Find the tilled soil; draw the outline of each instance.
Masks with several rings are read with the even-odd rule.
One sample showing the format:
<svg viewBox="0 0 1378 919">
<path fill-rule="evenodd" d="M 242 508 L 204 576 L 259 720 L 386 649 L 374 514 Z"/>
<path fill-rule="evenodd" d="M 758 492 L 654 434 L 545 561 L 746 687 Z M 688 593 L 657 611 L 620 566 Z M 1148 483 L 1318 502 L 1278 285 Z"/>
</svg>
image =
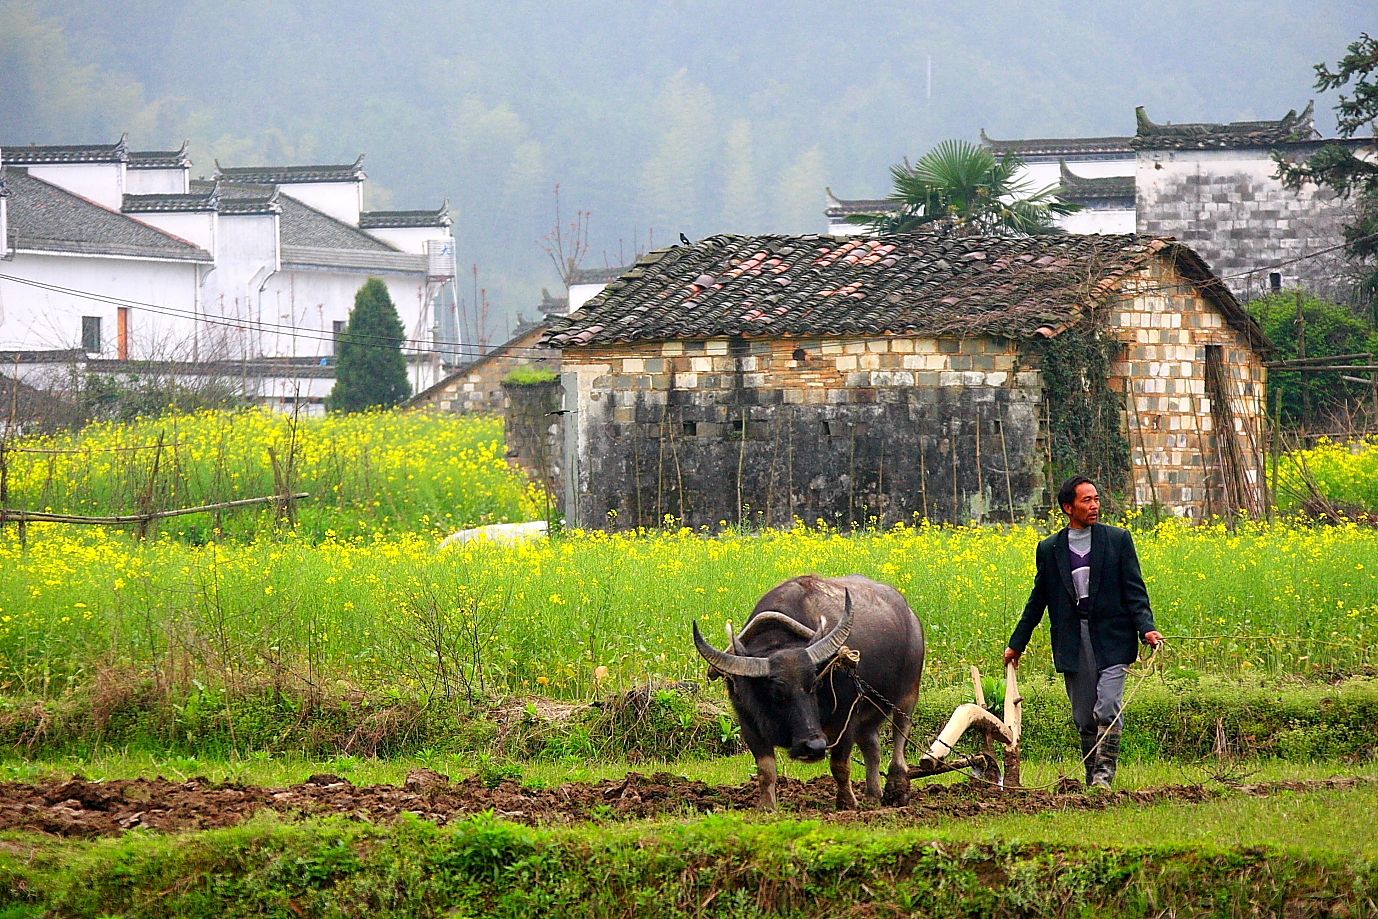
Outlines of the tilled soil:
<svg viewBox="0 0 1378 919">
<path fill-rule="evenodd" d="M 339 776 L 319 774 L 296 786 L 276 788 L 212 782 L 201 777 L 178 783 L 161 778 L 93 782 L 80 777 L 38 784 L 0 783 L 0 829 L 20 829 L 74 837 L 113 835 L 136 827 L 168 832 L 232 826 L 268 809 L 290 817 L 333 815 L 383 822 L 407 812 L 440 824 L 490 809 L 504 819 L 530 824 L 551 824 L 593 819 L 624 819 L 752 810 L 756 785 L 714 786 L 663 773 L 648 776 L 630 772 L 624 779 L 533 790 L 508 781 L 490 789 L 476 778 L 454 781 L 429 770 L 412 771 L 404 785 L 355 786 Z M 1072 783 L 1055 790 L 1006 790 L 974 783 L 915 785 L 909 804 L 886 808 L 865 801 L 859 810 L 838 813 L 834 807 L 835 786 L 829 776 L 805 782 L 781 778 L 779 792 L 781 813 L 851 822 L 883 818 L 920 822 L 931 819 L 1108 807 L 1169 801 L 1200 802 L 1219 796 L 1222 786 L 1175 786 L 1089 795 Z M 1267 795 L 1289 790 L 1355 787 L 1369 780 L 1341 778 L 1315 782 L 1283 782 L 1235 786 L 1249 794 Z"/>
</svg>

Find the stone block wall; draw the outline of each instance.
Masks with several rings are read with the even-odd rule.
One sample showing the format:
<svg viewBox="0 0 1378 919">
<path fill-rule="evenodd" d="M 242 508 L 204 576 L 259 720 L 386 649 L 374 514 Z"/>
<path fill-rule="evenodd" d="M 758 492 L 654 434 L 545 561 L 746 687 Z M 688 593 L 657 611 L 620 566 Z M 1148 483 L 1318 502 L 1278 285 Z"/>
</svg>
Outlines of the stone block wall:
<svg viewBox="0 0 1378 919">
<path fill-rule="evenodd" d="M 565 502 L 566 517 L 580 525 L 619 528 L 661 525 L 667 517 L 693 527 L 744 524 L 786 526 L 796 519 L 842 526 L 886 525 L 922 517 L 938 521 L 1005 520 L 1024 516 L 1043 496 L 1039 425 L 1040 378 L 1024 367 L 1015 342 L 973 336 L 965 339 L 871 338 L 756 341 L 719 339 L 566 350 L 563 361 L 572 475 Z"/>
<path fill-rule="evenodd" d="M 1230 150 L 1141 150 L 1136 171 L 1136 227 L 1139 234 L 1176 237 L 1200 254 L 1242 302 L 1268 294 L 1271 273 L 1278 273 L 1282 287 L 1300 287 L 1343 303 L 1352 295 L 1353 277 L 1341 251 L 1315 257 L 1306 256 L 1343 243 L 1343 225 L 1353 217 L 1352 206 L 1328 191 L 1309 186 L 1298 192 L 1288 191 L 1274 175 L 1277 166 L 1265 149 Z M 1307 156 L 1319 146 L 1297 145 L 1289 149 L 1299 157 Z"/>
<path fill-rule="evenodd" d="M 507 458 L 510 465 L 523 471 L 534 481 L 546 488 L 554 500 L 564 492 L 564 473 L 562 451 L 564 432 L 561 385 L 558 380 L 544 383 L 502 383 L 506 405 L 504 422 Z"/>
<path fill-rule="evenodd" d="M 538 349 L 537 345 L 547 326 L 541 325 L 513 338 L 486 355 L 457 370 L 430 388 L 416 395 L 411 401 L 412 406 L 433 408 L 447 412 L 501 413 L 506 406 L 502 382 L 515 368 L 526 365 L 559 372 L 559 352 L 552 349 Z"/>
<path fill-rule="evenodd" d="M 1126 427 L 1132 458 L 1134 502 L 1141 507 L 1159 506 L 1178 515 L 1196 518 L 1227 512 L 1225 482 L 1229 464 L 1222 456 L 1222 437 L 1233 437 L 1246 462 L 1245 477 L 1257 500 L 1263 500 L 1266 427 L 1266 368 L 1244 334 L 1231 327 L 1218 310 L 1165 263 L 1158 262 L 1122 284 L 1120 298 L 1109 307 L 1108 322 L 1111 333 L 1124 343 L 1121 360 L 1112 368 L 1114 383 L 1126 393 Z M 1208 348 L 1217 348 L 1225 373 L 1225 390 L 1233 430 L 1226 433 L 1216 427 L 1222 406 L 1213 406 L 1206 370 Z"/>
</svg>

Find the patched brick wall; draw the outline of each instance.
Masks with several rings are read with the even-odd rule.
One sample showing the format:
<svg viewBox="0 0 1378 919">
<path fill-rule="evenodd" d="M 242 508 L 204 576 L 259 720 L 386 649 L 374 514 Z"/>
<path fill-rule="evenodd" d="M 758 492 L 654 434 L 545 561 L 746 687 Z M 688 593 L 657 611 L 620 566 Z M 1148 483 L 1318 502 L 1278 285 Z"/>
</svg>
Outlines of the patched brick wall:
<svg viewBox="0 0 1378 919">
<path fill-rule="evenodd" d="M 561 385 L 557 380 L 544 383 L 502 384 L 506 396 L 505 439 L 509 464 L 523 471 L 534 481 L 546 488 L 553 498 L 563 494 L 564 482 L 562 447 L 564 434 Z"/>
<path fill-rule="evenodd" d="M 1270 273 L 1278 272 L 1283 287 L 1301 287 L 1342 302 L 1351 296 L 1353 279 L 1341 252 L 1305 257 L 1343 243 L 1342 225 L 1353 218 L 1352 206 L 1327 191 L 1309 185 L 1299 193 L 1285 189 L 1274 176 L 1277 167 L 1265 149 L 1233 149 L 1229 150 L 1146 150 L 1139 153 L 1136 174 L 1136 224 L 1138 234 L 1177 237 L 1201 255 L 1242 302 L 1267 294 Z M 1296 145 L 1290 149 L 1299 157 L 1312 153 L 1318 146 Z"/>
<path fill-rule="evenodd" d="M 499 346 L 494 351 L 462 368 L 413 398 L 410 404 L 419 407 L 428 407 L 450 412 L 501 413 L 505 406 L 503 381 L 516 367 L 529 365 L 544 370 L 559 371 L 559 352 L 552 349 L 538 349 L 537 345 L 546 328 L 543 324 Z M 537 361 L 542 355 L 547 359 Z"/>
<path fill-rule="evenodd" d="M 1040 375 L 1022 368 L 1016 344 L 996 338 L 964 339 L 834 339 L 755 341 L 722 339 L 566 350 L 563 356 L 567 402 L 577 413 L 567 429 L 577 456 L 565 515 L 584 526 L 628 527 L 663 524 L 667 516 L 693 527 L 737 523 L 788 525 L 795 519 L 844 526 L 893 523 L 923 517 L 937 521 L 1004 520 L 1025 515 L 1043 494 L 1039 425 Z"/>
<path fill-rule="evenodd" d="M 1118 386 L 1127 393 L 1125 426 L 1131 450 L 1135 504 L 1145 507 L 1157 505 L 1175 514 L 1196 518 L 1228 511 L 1224 483 L 1228 465 L 1222 457 L 1222 431 L 1217 428 L 1220 406 L 1213 405 L 1206 374 L 1207 348 L 1219 348 L 1234 439 L 1247 464 L 1244 474 L 1256 500 L 1263 500 L 1263 461 L 1266 433 L 1266 367 L 1243 333 L 1231 327 L 1221 313 L 1161 261 L 1121 285 L 1122 298 L 1111 308 L 1108 318 L 1111 333 L 1125 343 L 1123 359 L 1112 368 Z"/>
</svg>

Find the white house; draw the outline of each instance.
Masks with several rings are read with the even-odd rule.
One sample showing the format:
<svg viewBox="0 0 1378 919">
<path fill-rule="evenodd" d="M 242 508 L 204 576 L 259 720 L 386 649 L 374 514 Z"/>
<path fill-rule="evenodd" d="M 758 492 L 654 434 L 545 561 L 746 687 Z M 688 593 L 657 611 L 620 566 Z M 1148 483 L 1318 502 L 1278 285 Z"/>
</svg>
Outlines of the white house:
<svg viewBox="0 0 1378 919">
<path fill-rule="evenodd" d="M 415 391 L 440 379 L 460 345 L 453 313 L 434 309 L 438 292 L 454 278 L 455 250 L 446 206 L 426 211 L 363 211 L 365 177 L 360 160 L 342 165 L 218 168 L 212 179 L 192 180 L 186 151 L 130 151 L 123 137 L 113 145 L 0 147 L 0 246 L 0 348 L 13 358 L 6 373 L 31 379 L 54 374 L 55 363 L 37 354 L 82 349 L 82 369 L 202 378 L 234 368 L 232 378 L 249 396 L 267 404 L 319 412 L 332 384 L 335 340 L 346 323 L 356 292 L 370 276 L 383 279 L 407 330 L 404 346 Z"/>
<path fill-rule="evenodd" d="M 1238 297 L 1245 300 L 1286 287 L 1300 286 L 1337 300 L 1347 299 L 1353 289 L 1352 271 L 1342 251 L 1343 229 L 1352 214 L 1352 205 L 1325 189 L 1307 185 L 1299 192 L 1284 188 L 1276 176 L 1275 154 L 1301 160 L 1327 143 L 1374 151 L 1373 139 L 1321 139 L 1315 128 L 1312 104 L 1300 111 L 1290 111 L 1280 119 L 1222 123 L 1155 123 L 1139 106 L 1133 136 L 996 140 L 981 132 L 981 143 L 999 156 L 1014 154 L 1025 164 L 1020 175 L 1034 188 L 1060 186 L 1063 199 L 1082 205 L 1082 211 L 1059 218 L 1057 223 L 1071 233 L 1131 233 L 1177 237 L 1199 253 Z M 886 199 L 842 200 L 828 190 L 826 210 L 830 234 L 851 236 L 868 228 L 844 222 L 849 214 L 885 212 L 891 204 Z"/>
</svg>

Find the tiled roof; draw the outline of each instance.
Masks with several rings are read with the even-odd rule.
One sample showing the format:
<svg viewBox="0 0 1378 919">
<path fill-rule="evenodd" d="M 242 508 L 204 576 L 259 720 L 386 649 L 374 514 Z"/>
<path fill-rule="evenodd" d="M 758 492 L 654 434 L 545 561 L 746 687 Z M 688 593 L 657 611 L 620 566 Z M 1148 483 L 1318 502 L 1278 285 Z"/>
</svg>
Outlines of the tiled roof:
<svg viewBox="0 0 1378 919">
<path fill-rule="evenodd" d="M 568 279 L 569 285 L 605 284 L 619 277 L 632 267 L 628 266 L 593 268 L 578 268 L 571 273 Z"/>
<path fill-rule="evenodd" d="M 288 184 L 334 182 L 359 182 L 367 178 L 362 168 L 363 154 L 353 164 L 321 165 L 258 166 L 254 167 L 222 167 L 217 160 L 215 164 L 218 176 L 228 181 L 257 184 Z"/>
<path fill-rule="evenodd" d="M 1313 119 L 1314 103 L 1310 102 L 1299 115 L 1294 109 L 1277 121 L 1257 121 L 1214 124 L 1210 123 L 1157 124 L 1149 119 L 1143 106 L 1136 107 L 1137 132 L 1132 144 L 1137 149 L 1193 149 L 1216 148 L 1265 147 L 1282 143 L 1311 141 L 1318 138 Z"/>
<path fill-rule="evenodd" d="M 167 169 L 188 167 L 190 163 L 188 152 L 188 142 L 184 141 L 180 149 L 173 151 L 130 151 L 128 155 L 128 168 L 135 169 Z"/>
<path fill-rule="evenodd" d="M 107 163 L 126 162 L 129 156 L 126 136 L 122 136 L 119 140 L 112 144 L 78 145 L 54 145 L 0 146 L 0 156 L 7 165 L 19 166 L 76 163 Z"/>
<path fill-rule="evenodd" d="M 1129 206 L 1133 206 L 1136 195 L 1136 176 L 1085 177 L 1077 175 L 1069 169 L 1065 160 L 1059 160 L 1061 178 L 1058 196 L 1063 200 L 1074 203 L 1117 198 L 1126 199 Z"/>
<path fill-rule="evenodd" d="M 448 211 L 448 201 L 436 210 L 369 211 L 361 212 L 359 223 L 360 229 L 399 228 L 448 228 L 453 224 Z"/>
<path fill-rule="evenodd" d="M 247 215 L 251 216 L 280 214 L 282 210 L 279 193 L 274 187 L 270 194 L 251 197 L 222 198 L 219 202 L 218 207 L 220 215 L 240 216 Z"/>
<path fill-rule="evenodd" d="M 558 297 L 552 296 L 548 290 L 543 287 L 541 300 L 538 306 L 539 311 L 547 317 L 557 314 L 561 315 L 569 313 L 569 300 L 568 296 Z"/>
<path fill-rule="evenodd" d="M 25 170 L 5 165 L 4 172 L 12 193 L 9 209 L 9 228 L 12 245 L 19 249 L 55 251 L 209 262 L 213 259 L 206 251 L 185 241 L 116 212 L 107 209 L 32 176 Z"/>
<path fill-rule="evenodd" d="M 201 193 L 124 195 L 121 207 L 123 213 L 209 212 L 217 211 L 220 200 L 218 189 L 214 189 Z"/>
<path fill-rule="evenodd" d="M 1108 295 L 1120 278 L 1160 256 L 1173 258 L 1184 275 L 1196 281 L 1230 319 L 1262 345 L 1265 340 L 1231 294 L 1192 250 L 1170 239 L 1124 235 L 1062 235 L 1019 238 L 961 237 L 909 234 L 845 240 L 829 236 L 717 236 L 647 254 L 630 270 L 571 316 L 556 318 L 542 344 L 563 348 L 643 341 L 689 340 L 722 337 L 784 338 L 841 335 L 963 336 L 985 334 L 1016 338 L 1053 335 L 1080 320 L 1083 305 Z"/>
<path fill-rule="evenodd" d="M 66 363 L 76 361 L 84 362 L 87 358 L 85 350 L 78 349 L 20 350 L 0 350 L 0 364 Z"/>
<path fill-rule="evenodd" d="M 825 215 L 831 218 L 843 217 L 860 214 L 883 214 L 893 212 L 896 208 L 896 202 L 888 198 L 874 199 L 840 199 L 836 197 L 830 188 L 826 188 L 827 204 Z"/>
<path fill-rule="evenodd" d="M 261 204 L 271 197 L 281 211 L 281 238 L 283 247 L 302 247 L 316 249 L 342 249 L 396 253 L 397 249 L 361 230 L 313 208 L 286 194 L 279 194 L 273 185 L 247 183 L 236 180 L 218 182 L 222 198 L 221 213 L 227 213 L 226 206 L 234 207 L 231 202 L 253 200 Z M 203 191 L 217 184 L 203 180 L 192 182 L 193 191 Z"/>
<path fill-rule="evenodd" d="M 1009 140 L 991 139 L 982 128 L 980 135 L 982 144 L 998 155 L 1013 154 L 1019 158 L 1040 157 L 1055 157 L 1117 154 L 1132 155 L 1133 149 L 1131 145 L 1133 138 L 1116 136 L 1077 138 L 1056 138 Z"/>
</svg>

